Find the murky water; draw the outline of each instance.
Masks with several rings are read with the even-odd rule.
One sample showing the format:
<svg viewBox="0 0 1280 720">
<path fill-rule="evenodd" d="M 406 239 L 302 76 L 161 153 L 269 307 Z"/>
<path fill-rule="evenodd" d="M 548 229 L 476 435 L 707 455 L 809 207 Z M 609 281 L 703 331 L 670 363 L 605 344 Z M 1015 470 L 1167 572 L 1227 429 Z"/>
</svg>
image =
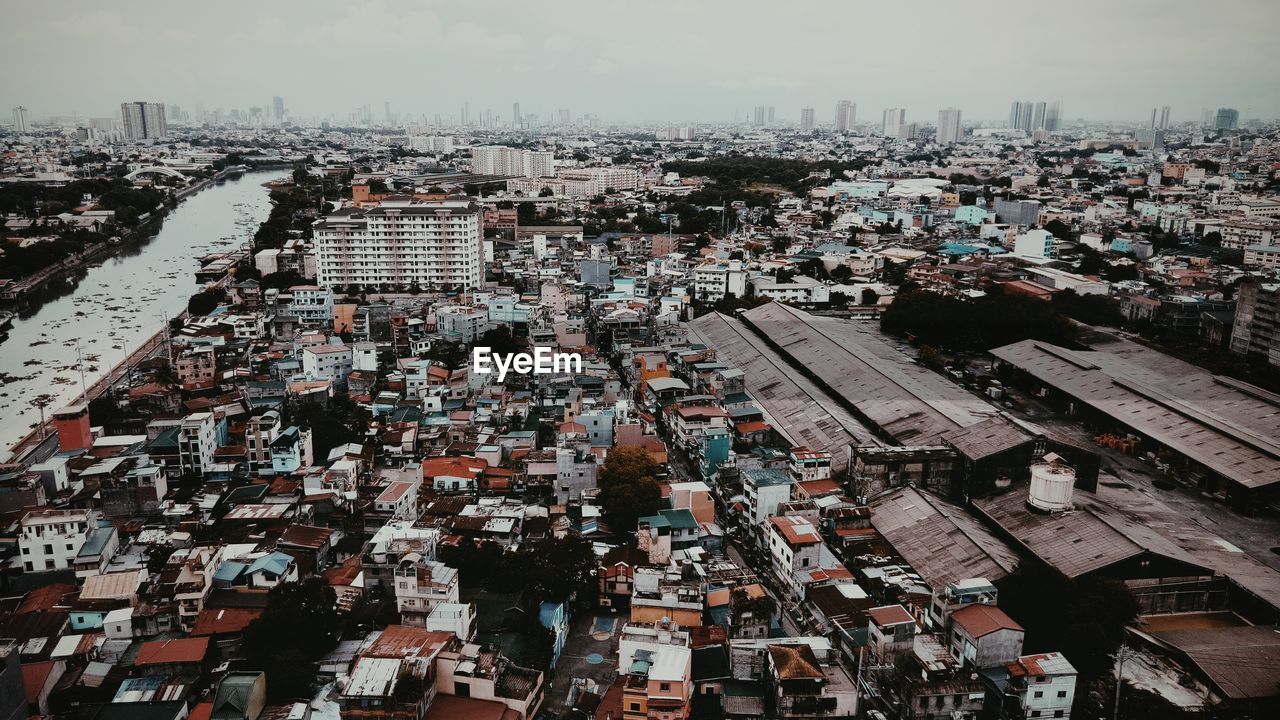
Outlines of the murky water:
<svg viewBox="0 0 1280 720">
<path fill-rule="evenodd" d="M 75 272 L 64 286 L 55 282 L 40 302 L 21 310 L 5 340 L 0 341 L 0 459 L 8 456 L 10 448 L 38 424 L 40 413 L 30 402 L 44 393 L 53 396 L 45 414 L 78 400 L 82 390 L 76 345 L 79 340 L 85 381 L 89 386 L 160 329 L 166 321 L 184 308 L 188 299 L 200 286 L 194 275 L 202 255 L 231 250 L 247 242 L 271 208 L 264 183 L 287 176 L 288 170 L 255 171 L 203 190 L 183 200 L 151 238 Z"/>
</svg>

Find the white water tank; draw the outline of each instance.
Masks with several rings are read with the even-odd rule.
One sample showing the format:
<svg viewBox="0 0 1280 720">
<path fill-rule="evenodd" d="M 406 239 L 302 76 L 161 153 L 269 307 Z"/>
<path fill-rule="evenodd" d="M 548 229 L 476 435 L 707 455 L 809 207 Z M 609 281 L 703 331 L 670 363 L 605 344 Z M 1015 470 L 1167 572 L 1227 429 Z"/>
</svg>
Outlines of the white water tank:
<svg viewBox="0 0 1280 720">
<path fill-rule="evenodd" d="M 1031 476 L 1028 503 L 1033 509 L 1049 512 L 1057 512 L 1071 509 L 1071 502 L 1075 479 L 1075 471 L 1064 462 L 1060 456 L 1050 452 L 1041 462 L 1031 466 Z"/>
</svg>

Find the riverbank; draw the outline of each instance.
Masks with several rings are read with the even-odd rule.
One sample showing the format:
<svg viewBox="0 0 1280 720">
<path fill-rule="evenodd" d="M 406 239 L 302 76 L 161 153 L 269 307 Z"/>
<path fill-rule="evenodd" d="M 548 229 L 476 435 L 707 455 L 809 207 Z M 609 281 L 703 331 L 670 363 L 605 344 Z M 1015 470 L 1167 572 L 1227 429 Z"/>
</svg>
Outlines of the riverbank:
<svg viewBox="0 0 1280 720">
<path fill-rule="evenodd" d="M 164 219 L 186 199 L 197 193 L 231 177 L 240 176 L 247 172 L 292 167 L 290 163 L 268 163 L 260 167 L 237 166 L 223 169 L 210 178 L 203 179 L 174 192 L 170 199 L 137 227 L 123 231 L 119 236 L 119 242 L 104 241 L 87 247 L 81 252 L 34 274 L 14 280 L 0 291 L 0 301 L 19 304 L 31 294 L 42 289 L 52 282 L 65 277 L 68 273 L 94 262 L 108 257 L 138 243 L 143 237 L 149 237 L 154 229 L 162 226 Z"/>
<path fill-rule="evenodd" d="M 41 444 L 41 406 L 46 414 L 83 399 L 80 369 L 93 389 L 91 400 L 127 378 L 130 369 L 156 349 L 156 339 L 167 328 L 169 320 L 183 313 L 192 294 L 204 286 L 195 275 L 200 269 L 199 259 L 238 247 L 249 241 L 272 207 L 264 182 L 286 178 L 284 168 L 249 172 L 219 184 L 205 185 L 176 206 L 157 233 L 146 233 L 134 243 L 85 264 L 63 283 L 54 283 L 21 307 L 6 339 L 0 345 L 0 415 L 0 457 L 15 447 L 26 455 Z"/>
</svg>

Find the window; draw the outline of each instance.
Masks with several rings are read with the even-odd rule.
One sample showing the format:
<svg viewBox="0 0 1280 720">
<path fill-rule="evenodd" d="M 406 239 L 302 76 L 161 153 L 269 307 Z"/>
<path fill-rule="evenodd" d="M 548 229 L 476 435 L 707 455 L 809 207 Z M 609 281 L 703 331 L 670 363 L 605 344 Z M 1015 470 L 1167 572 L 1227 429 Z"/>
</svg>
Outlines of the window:
<svg viewBox="0 0 1280 720">
<path fill-rule="evenodd" d="M 1043 696 L 1043 692 L 1041 691 L 1035 691 L 1033 697 L 1036 698 L 1042 698 Z"/>
<path fill-rule="evenodd" d="M 1065 698 L 1068 692 L 1064 691 L 1058 691 L 1057 693 L 1057 697 L 1060 698 Z"/>
<path fill-rule="evenodd" d="M 664 682 L 660 684 L 660 691 L 666 692 L 670 690 L 670 683 Z"/>
<path fill-rule="evenodd" d="M 1030 713 L 1032 718 L 1037 718 L 1041 716 L 1041 711 L 1039 710 L 1034 710 Z"/>
<path fill-rule="evenodd" d="M 1061 718 L 1065 717 L 1065 711 L 1063 710 L 1056 710 L 1054 713 L 1054 717 L 1057 718 Z"/>
<path fill-rule="evenodd" d="M 630 705 L 630 710 L 639 712 L 640 708 L 640 703 L 636 702 L 632 702 Z"/>
</svg>

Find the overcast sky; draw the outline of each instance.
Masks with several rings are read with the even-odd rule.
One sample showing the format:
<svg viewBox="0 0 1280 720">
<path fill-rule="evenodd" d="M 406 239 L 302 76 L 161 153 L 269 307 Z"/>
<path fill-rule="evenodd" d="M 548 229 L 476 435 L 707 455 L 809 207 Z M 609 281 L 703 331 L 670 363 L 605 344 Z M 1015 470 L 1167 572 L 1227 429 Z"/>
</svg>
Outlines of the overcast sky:
<svg viewBox="0 0 1280 720">
<path fill-rule="evenodd" d="M 720 121 L 758 105 L 775 105 L 780 119 L 798 119 L 800 107 L 815 106 L 819 122 L 830 123 L 837 99 L 856 101 L 859 121 L 877 120 L 885 106 L 906 107 L 909 121 L 933 122 L 940 107 L 959 106 L 966 121 L 1007 118 L 1010 100 L 1063 100 L 1066 118 L 1134 120 L 1149 116 L 1152 105 L 1171 105 L 1173 120 L 1199 119 L 1202 108 L 1237 107 L 1243 118 L 1280 116 L 1280 0 L 1076 0 L 854 1 L 657 1 L 428 2 L 369 0 L 146 2 L 133 0 L 4 2 L 0 41 L 2 108 L 25 104 L 36 117 L 75 113 L 92 117 L 116 115 L 123 100 L 150 100 L 209 109 L 266 106 L 279 94 L 295 116 L 347 118 L 352 108 L 369 103 L 379 119 L 386 100 L 397 113 L 456 116 L 463 103 L 509 119 L 513 101 L 545 118 L 561 107 L 622 121 Z"/>
</svg>

